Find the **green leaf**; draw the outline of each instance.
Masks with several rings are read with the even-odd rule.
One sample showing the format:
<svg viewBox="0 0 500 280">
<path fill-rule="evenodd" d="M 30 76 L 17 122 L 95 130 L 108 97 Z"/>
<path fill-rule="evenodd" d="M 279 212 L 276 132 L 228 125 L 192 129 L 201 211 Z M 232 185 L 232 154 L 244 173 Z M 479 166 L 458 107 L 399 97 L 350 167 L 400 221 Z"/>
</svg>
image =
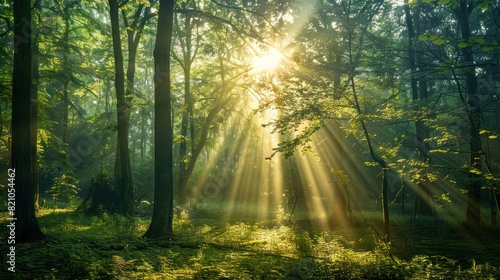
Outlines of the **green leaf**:
<svg viewBox="0 0 500 280">
<path fill-rule="evenodd" d="M 480 45 L 484 44 L 484 39 L 482 38 L 476 37 L 472 37 L 468 39 L 470 40 L 468 41 L 470 41 L 476 44 L 480 44 Z"/>
<path fill-rule="evenodd" d="M 428 152 L 432 153 L 446 153 L 450 150 L 444 149 L 433 149 Z"/>
<path fill-rule="evenodd" d="M 463 42 L 459 42 L 458 47 L 461 48 L 465 48 L 469 46 L 469 43 L 467 42 L 461 41 Z"/>
<path fill-rule="evenodd" d="M 489 131 L 485 129 L 481 129 L 479 132 L 480 135 L 484 134 L 488 132 Z"/>
<path fill-rule="evenodd" d="M 472 169 L 468 172 L 475 174 L 480 175 L 483 173 L 478 169 L 474 169 L 476 168 Z"/>
<path fill-rule="evenodd" d="M 433 41 L 438 39 L 440 38 L 436 35 L 432 34 L 428 34 L 428 36 L 429 40 Z"/>
<path fill-rule="evenodd" d="M 432 40 L 432 43 L 439 46 L 445 44 L 446 42 L 444 39 L 440 38 L 434 40 Z"/>
<path fill-rule="evenodd" d="M 452 1 L 450 0 L 439 0 L 437 3 L 440 5 L 446 5 L 450 3 Z"/>
<path fill-rule="evenodd" d="M 482 49 L 483 52 L 488 52 L 494 50 L 494 48 L 490 46 L 486 46 L 482 47 Z"/>
<path fill-rule="evenodd" d="M 429 39 L 429 34 L 421 34 L 423 35 L 419 35 L 418 38 L 419 41 L 428 41 Z"/>
</svg>

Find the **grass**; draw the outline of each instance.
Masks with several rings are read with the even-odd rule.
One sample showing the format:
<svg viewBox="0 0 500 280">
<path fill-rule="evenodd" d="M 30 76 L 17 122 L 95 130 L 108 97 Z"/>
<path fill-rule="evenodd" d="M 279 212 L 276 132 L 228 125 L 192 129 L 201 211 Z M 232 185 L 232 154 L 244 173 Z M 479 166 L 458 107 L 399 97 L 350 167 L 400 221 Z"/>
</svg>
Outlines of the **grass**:
<svg viewBox="0 0 500 280">
<path fill-rule="evenodd" d="M 249 205 L 238 213 L 241 219 L 228 216 L 222 220 L 222 208 L 210 203 L 187 209 L 177 208 L 174 223 L 174 240 L 148 241 L 141 238 L 149 224 L 149 217 L 125 218 L 121 216 L 104 214 L 99 216 L 89 217 L 76 212 L 72 208 L 62 209 L 42 209 L 38 214 L 39 223 L 47 237 L 44 241 L 16 246 L 16 274 L 8 272 L 4 261 L 7 244 L 3 241 L 1 247 L 3 268 L 0 274 L 0 279 L 500 279 L 500 258 L 497 253 L 500 249 L 497 231 L 490 229 L 474 235 L 458 227 L 436 223 L 410 224 L 403 218 L 393 220 L 393 238 L 388 247 L 397 260 L 392 262 L 384 245 L 369 228 L 363 226 L 365 222 L 381 225 L 376 216 L 369 213 L 355 213 L 354 226 L 332 230 L 322 228 L 318 221 L 310 220 L 306 223 L 306 215 L 297 214 L 294 224 L 290 224 L 275 215 L 269 215 L 267 219 L 256 219 Z M 2 213 L 0 220 L 4 229 L 6 222 L 6 214 Z"/>
</svg>

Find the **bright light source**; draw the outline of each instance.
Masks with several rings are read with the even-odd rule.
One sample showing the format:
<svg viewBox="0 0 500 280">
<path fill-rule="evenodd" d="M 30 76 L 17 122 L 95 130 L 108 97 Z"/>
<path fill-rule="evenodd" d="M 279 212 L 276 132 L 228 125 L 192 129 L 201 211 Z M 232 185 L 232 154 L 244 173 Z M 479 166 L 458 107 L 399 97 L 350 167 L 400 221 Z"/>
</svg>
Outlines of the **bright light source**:
<svg viewBox="0 0 500 280">
<path fill-rule="evenodd" d="M 266 53 L 255 57 L 252 62 L 253 66 L 253 70 L 258 72 L 271 70 L 278 66 L 281 61 L 283 57 L 280 52 L 275 49 L 271 49 Z"/>
</svg>

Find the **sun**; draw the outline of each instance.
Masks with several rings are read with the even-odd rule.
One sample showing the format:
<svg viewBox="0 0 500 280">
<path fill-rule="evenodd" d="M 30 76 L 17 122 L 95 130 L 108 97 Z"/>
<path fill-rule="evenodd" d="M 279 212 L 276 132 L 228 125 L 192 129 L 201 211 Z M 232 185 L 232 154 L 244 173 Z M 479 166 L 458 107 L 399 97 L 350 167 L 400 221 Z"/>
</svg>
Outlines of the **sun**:
<svg viewBox="0 0 500 280">
<path fill-rule="evenodd" d="M 278 66 L 282 60 L 283 58 L 282 54 L 277 50 L 275 49 L 270 49 L 269 51 L 263 54 L 257 55 L 253 58 L 252 65 L 253 65 L 252 70 L 256 72 L 268 71 L 272 70 Z"/>
</svg>

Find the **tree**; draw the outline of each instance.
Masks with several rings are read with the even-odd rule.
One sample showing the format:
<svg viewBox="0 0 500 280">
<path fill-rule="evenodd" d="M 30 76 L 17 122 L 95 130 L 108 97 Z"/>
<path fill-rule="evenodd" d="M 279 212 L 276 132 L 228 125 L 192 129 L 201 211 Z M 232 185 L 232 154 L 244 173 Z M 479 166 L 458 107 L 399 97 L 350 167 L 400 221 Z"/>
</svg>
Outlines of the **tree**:
<svg viewBox="0 0 500 280">
<path fill-rule="evenodd" d="M 182 111 L 182 119 L 180 135 L 179 154 L 179 163 L 178 182 L 179 194 L 185 194 L 189 175 L 186 170 L 190 160 L 188 156 L 188 138 L 191 142 L 191 153 L 194 149 L 195 137 L 195 129 L 193 117 L 193 104 L 194 102 L 191 90 L 191 70 L 198 48 L 198 44 L 199 39 L 198 30 L 193 24 L 194 20 L 190 13 L 183 14 L 179 13 L 174 20 L 179 34 L 177 38 L 181 47 L 182 54 L 178 56 L 174 50 L 172 53 L 174 58 L 182 67 L 184 74 L 184 105 Z M 195 37 L 194 51 L 193 48 L 193 30 L 196 30 Z M 185 200 L 185 195 L 179 195 L 181 200 Z M 180 22 L 183 18 L 183 30 L 181 29 Z M 183 9 L 186 9 L 188 3 L 183 3 Z M 188 127 L 190 134 L 188 137 Z"/>
<path fill-rule="evenodd" d="M 410 6 L 407 0 L 406 0 L 404 6 L 406 22 L 408 34 L 408 53 L 410 73 L 411 92 L 413 101 L 417 102 L 420 100 L 426 102 L 428 93 L 428 85 L 422 74 L 417 73 L 418 67 L 425 68 L 422 62 L 422 56 L 421 51 L 416 51 L 416 47 L 418 42 L 416 34 L 420 34 L 420 19 L 419 15 L 421 10 L 420 7 L 416 7 L 416 11 L 413 15 L 410 10 Z M 428 118 L 427 111 L 424 104 L 416 109 L 424 112 L 421 117 L 416 111 L 415 131 L 416 133 L 416 149 L 417 159 L 421 167 L 426 170 L 424 166 L 428 166 L 430 159 L 430 146 L 428 142 L 430 135 L 430 129 L 424 124 L 424 119 Z M 433 208 L 433 203 L 432 192 L 429 181 L 425 173 L 422 180 L 418 182 L 417 194 L 415 200 L 413 215 L 433 216 Z"/>
<path fill-rule="evenodd" d="M 250 70 L 240 67 L 234 67 L 240 62 L 240 66 L 245 64 L 234 58 L 242 54 L 243 46 L 241 37 L 250 35 L 240 29 L 235 22 L 243 19 L 231 21 L 225 19 L 225 17 L 233 18 L 232 12 L 226 9 L 213 16 L 214 10 L 219 8 L 216 2 L 204 5 L 199 5 L 203 10 L 198 8 L 195 1 L 181 5 L 181 9 L 176 10 L 179 15 L 173 22 L 184 27 L 175 34 L 180 46 L 176 46 L 173 52 L 173 57 L 180 65 L 184 74 L 184 103 L 181 112 L 182 116 L 179 140 L 179 202 L 184 203 L 193 188 L 187 185 L 197 165 L 198 159 L 201 153 L 216 136 L 213 132 L 218 130 L 221 124 L 216 120 L 223 118 L 224 114 L 232 111 L 235 107 L 234 89 L 247 81 L 243 76 Z M 204 18 L 210 25 L 209 29 L 202 23 Z M 196 84 L 196 91 L 191 89 L 191 84 Z M 198 52 L 204 54 L 202 58 L 197 58 Z M 202 60 L 203 63 L 194 63 Z M 233 63 L 228 63 L 231 59 Z"/>
<path fill-rule="evenodd" d="M 117 0 L 109 0 L 111 24 L 112 28 L 113 49 L 115 64 L 115 86 L 117 101 L 118 140 L 118 149 L 120 156 L 120 184 L 122 203 L 122 213 L 127 216 L 133 215 L 134 207 L 133 185 L 128 143 L 128 133 L 130 109 L 131 105 L 125 94 L 125 80 L 123 60 L 119 27 L 118 5 Z"/>
<path fill-rule="evenodd" d="M 33 78 L 31 92 L 31 129 L 32 141 L 31 145 L 32 151 L 32 159 L 33 181 L 35 211 L 39 208 L 40 187 L 39 184 L 39 174 L 37 145 L 38 143 L 37 139 L 38 125 L 38 113 L 39 109 L 38 100 L 39 70 L 39 63 L 38 58 L 40 54 L 38 38 L 39 38 L 39 25 L 41 21 L 40 13 L 41 9 L 41 2 L 37 2 L 35 8 L 35 17 L 37 17 L 36 24 L 33 25 L 32 48 L 32 76 Z"/>
<path fill-rule="evenodd" d="M 155 176 L 155 199 L 152 220 L 150 225 L 144 236 L 151 239 L 164 238 L 172 235 L 173 207 L 173 155 L 172 151 L 173 139 L 171 92 L 170 63 L 170 53 L 172 38 L 174 0 L 160 0 L 160 5 L 158 13 L 158 23 L 156 35 L 156 40 L 154 52 L 155 70 L 155 118 L 154 122 Z"/>
<path fill-rule="evenodd" d="M 14 62 L 12 92 L 12 153 L 11 157 L 12 161 L 12 168 L 10 174 L 15 174 L 13 184 L 15 184 L 15 218 L 16 242 L 29 242 L 44 238 L 36 218 L 35 212 L 32 163 L 33 151 L 32 147 L 31 114 L 32 61 L 31 30 L 31 8 L 29 0 L 14 1 Z"/>
<path fill-rule="evenodd" d="M 123 116 L 126 120 L 126 133 L 128 138 L 130 127 L 130 118 L 133 105 L 132 103 L 134 98 L 134 85 L 136 69 L 136 60 L 138 47 L 147 21 L 154 15 L 151 11 L 151 5 L 156 1 L 149 1 L 149 6 L 147 6 L 143 3 L 139 4 L 136 10 L 131 18 L 128 18 L 124 7 L 121 8 L 122 17 L 127 34 L 127 48 L 128 52 L 125 93 L 125 97 L 128 108 L 123 112 Z M 121 143 L 120 145 L 121 138 L 118 137 L 115 161 L 115 176 L 116 178 L 124 176 L 123 175 L 122 167 L 123 163 L 120 150 Z M 130 214 L 133 209 L 132 204 L 132 200 L 128 200 L 124 206 Z M 131 164 L 129 159 L 128 167 L 130 176 L 132 176 Z M 133 193 L 133 187 L 131 182 L 128 188 L 129 188 L 128 193 Z M 128 157 L 130 158 L 130 153 Z"/>
<path fill-rule="evenodd" d="M 474 229 L 479 229 L 481 226 L 481 184 L 482 157 L 483 149 L 480 133 L 481 125 L 481 113 L 480 100 L 478 96 L 478 85 L 475 71 L 473 50 L 471 45 L 467 45 L 462 51 L 464 69 L 465 83 L 465 89 L 468 97 L 467 104 L 467 111 L 470 124 L 469 138 L 470 148 L 470 152 L 469 163 L 470 169 L 468 173 L 469 181 L 469 186 L 467 196 L 467 207 L 465 224 Z M 458 24 L 460 28 L 462 41 L 468 44 L 471 37 L 470 16 L 475 7 L 475 3 L 464 0 L 460 0 L 458 8 Z"/>
<path fill-rule="evenodd" d="M 297 45 L 290 59 L 298 64 L 296 71 L 290 70 L 290 74 L 281 81 L 282 86 L 275 93 L 275 99 L 270 103 L 282 112 L 278 119 L 270 123 L 278 132 L 289 131 L 294 132 L 290 139 L 279 144 L 275 150 L 291 155 L 297 147 L 303 148 L 307 151 L 311 149 L 309 143 L 313 134 L 333 121 L 348 119 L 350 126 L 357 132 L 353 134 L 365 140 L 368 153 L 375 166 L 379 166 L 383 175 L 381 192 L 385 239 L 390 239 L 390 230 L 388 200 L 388 173 L 391 166 L 379 152 L 370 123 L 377 121 L 372 110 L 387 104 L 393 96 L 384 96 L 385 89 L 393 86 L 390 71 L 393 64 L 389 57 L 380 54 L 382 44 L 386 49 L 387 41 L 380 38 L 387 37 L 386 31 L 378 32 L 376 29 L 380 23 L 380 18 L 387 15 L 388 7 L 383 1 L 372 1 L 360 2 L 346 0 L 344 1 L 332 1 L 319 7 L 324 9 L 317 17 L 311 17 L 310 24 L 303 28 L 295 40 Z M 384 58 L 385 65 L 380 63 L 381 58 Z M 336 147 L 342 146 L 335 142 Z"/>
</svg>

